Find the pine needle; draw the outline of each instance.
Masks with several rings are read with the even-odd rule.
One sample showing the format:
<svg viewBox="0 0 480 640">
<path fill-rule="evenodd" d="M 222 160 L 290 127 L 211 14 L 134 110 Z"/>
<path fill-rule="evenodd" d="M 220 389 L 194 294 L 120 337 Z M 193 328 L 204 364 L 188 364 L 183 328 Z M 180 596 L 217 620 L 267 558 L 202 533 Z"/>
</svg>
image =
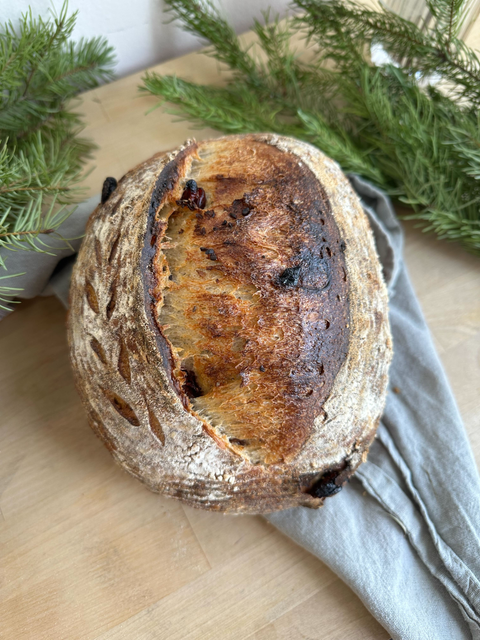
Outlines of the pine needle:
<svg viewBox="0 0 480 640">
<path fill-rule="evenodd" d="M 95 147 L 91 142 L 78 136 L 84 126 L 79 115 L 67 109 L 75 96 L 80 92 L 112 79 L 113 51 L 104 38 L 82 39 L 77 44 L 70 40 L 78 12 L 68 15 L 68 5 L 65 1 L 58 13 L 52 12 L 51 19 L 33 18 L 31 10 L 22 16 L 18 29 L 9 22 L 0 27 L 0 169 L 0 246 L 13 251 L 24 250 L 50 253 L 65 246 L 66 241 L 59 236 L 56 230 L 73 211 L 72 204 L 80 199 L 82 192 L 79 184 L 83 176 L 82 169 Z M 0 289 L 0 307 L 4 307 L 21 289 L 2 285 Z M 47 245 L 40 240 L 40 233 L 55 237 L 55 242 Z M 7 270 L 9 262 L 0 256 L 0 268 Z M 14 277 L 10 273 L 1 279 Z"/>
<path fill-rule="evenodd" d="M 470 0 L 429 0 L 428 5 L 434 20 L 432 26 L 422 29 L 388 10 L 373 11 L 348 0 L 295 0 L 293 4 L 301 13 L 282 22 L 266 13 L 264 23 L 256 22 L 254 28 L 263 57 L 256 56 L 253 48 L 242 48 L 232 28 L 210 1 L 166 0 L 172 18 L 180 21 L 183 27 L 209 44 L 207 53 L 228 67 L 232 73 L 224 87 L 203 86 L 174 77 L 147 73 L 140 89 L 160 97 L 172 112 L 199 127 L 207 125 L 227 133 L 270 131 L 293 136 L 314 144 L 340 163 L 344 170 L 365 177 L 411 208 L 410 218 L 420 221 L 425 231 L 434 232 L 441 238 L 461 242 L 467 250 L 480 255 L 480 132 L 478 110 L 480 103 L 480 62 L 477 54 L 457 37 L 471 5 Z M 314 58 L 304 63 L 291 44 L 291 37 L 299 33 Z M 390 56 L 391 63 L 377 66 L 371 60 L 372 47 L 379 46 Z M 440 80 L 441 91 L 431 86 L 432 76 Z"/>
</svg>

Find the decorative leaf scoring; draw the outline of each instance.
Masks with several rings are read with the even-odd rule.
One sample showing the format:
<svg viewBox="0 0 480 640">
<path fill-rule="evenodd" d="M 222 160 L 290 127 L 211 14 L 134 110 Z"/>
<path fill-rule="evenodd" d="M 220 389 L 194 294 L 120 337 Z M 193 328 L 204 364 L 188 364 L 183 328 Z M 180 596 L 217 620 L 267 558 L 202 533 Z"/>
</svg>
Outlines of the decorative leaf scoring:
<svg viewBox="0 0 480 640">
<path fill-rule="evenodd" d="M 120 348 L 118 362 L 118 370 L 121 376 L 130 384 L 131 380 L 131 373 L 129 359 L 129 354 L 126 346 L 122 338 L 120 340 Z"/>
<path fill-rule="evenodd" d="M 95 251 L 96 259 L 98 267 L 102 267 L 102 250 L 100 241 L 96 237 L 95 242 Z"/>
<path fill-rule="evenodd" d="M 156 416 L 150 408 L 148 412 L 149 417 L 149 421 L 151 430 L 156 437 L 161 443 L 163 445 L 165 445 L 165 436 L 161 424 Z"/>
<path fill-rule="evenodd" d="M 115 257 L 120 239 L 120 234 L 119 234 L 114 241 L 111 248 L 109 256 L 108 261 L 111 265 Z"/>
<path fill-rule="evenodd" d="M 137 427 L 140 426 L 140 422 L 131 406 L 124 400 L 119 396 L 109 390 L 102 389 L 103 392 L 112 405 L 116 411 L 132 425 Z"/>
<path fill-rule="evenodd" d="M 107 364 L 107 360 L 105 352 L 102 346 L 99 341 L 95 338 L 92 338 L 91 342 L 90 340 L 90 345 L 92 349 L 96 354 L 102 363 L 105 365 Z"/>
<path fill-rule="evenodd" d="M 98 314 L 99 312 L 99 305 L 97 295 L 95 290 L 92 284 L 87 280 L 85 284 L 85 290 L 88 304 L 93 311 Z"/>
</svg>

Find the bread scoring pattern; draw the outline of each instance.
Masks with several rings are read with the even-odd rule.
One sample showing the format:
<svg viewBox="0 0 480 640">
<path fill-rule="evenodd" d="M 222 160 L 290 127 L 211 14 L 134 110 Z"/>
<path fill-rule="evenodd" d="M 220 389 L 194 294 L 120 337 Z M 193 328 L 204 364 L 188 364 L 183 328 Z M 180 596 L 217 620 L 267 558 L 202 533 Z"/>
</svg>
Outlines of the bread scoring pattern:
<svg viewBox="0 0 480 640">
<path fill-rule="evenodd" d="M 298 506 L 320 507 L 326 497 L 336 494 L 366 456 L 384 406 L 392 347 L 388 321 L 387 293 L 369 225 L 357 197 L 337 165 L 318 150 L 302 142 L 266 133 L 194 143 L 190 141 L 171 154 L 158 154 L 127 173 L 90 218 L 72 276 L 68 333 L 74 375 L 90 424 L 118 463 L 152 490 L 194 506 L 229 512 L 257 513 Z M 308 373 L 296 383 L 294 375 L 279 380 L 278 386 L 285 398 L 299 399 L 296 407 L 288 407 L 286 418 L 270 430 L 265 421 L 256 432 L 251 418 L 248 432 L 228 428 L 225 404 L 218 420 L 212 416 L 217 407 L 196 405 L 208 399 L 209 384 L 240 384 L 248 376 L 255 385 L 271 377 L 276 357 L 257 347 L 263 332 L 254 330 L 264 313 L 258 299 L 264 293 L 280 296 L 282 310 L 302 304 L 307 328 L 316 326 L 324 347 L 339 328 L 328 355 L 315 349 L 302 361 Z M 239 369 L 228 363 L 225 379 L 212 376 L 196 351 L 185 357 L 197 329 L 202 342 L 223 331 L 229 358 L 238 358 Z M 320 213 L 328 211 L 335 223 L 327 236 L 309 232 L 309 206 L 291 211 L 294 195 L 282 176 L 288 174 L 309 176 L 319 196 L 304 200 L 316 205 L 316 223 L 329 223 Z M 258 241 L 262 218 L 268 222 L 272 207 L 286 240 L 246 255 L 248 236 Z M 167 316 L 179 304 L 192 330 L 181 345 Z M 268 344 L 281 343 L 285 326 L 283 310 L 280 323 L 266 318 L 264 338 Z M 205 191 L 205 207 L 197 211 L 186 191 L 188 179 Z M 254 148 L 247 174 L 257 177 L 256 185 L 234 170 L 235 162 Z M 172 247 L 187 234 L 194 260 L 184 260 Z M 200 292 L 199 281 L 209 296 L 197 326 L 194 296 Z M 233 320 L 221 323 L 222 312 L 245 310 L 246 331 Z M 299 341 L 286 340 L 280 354 L 299 353 Z M 333 285 L 340 288 L 329 305 L 319 304 Z M 318 270 L 306 270 L 308 249 L 318 263 Z M 265 394 L 269 414 L 283 408 Z M 267 179 L 268 164 L 288 167 Z M 252 267 L 242 275 L 234 263 L 243 260 Z M 248 384 L 237 388 L 248 397 Z M 218 220 L 224 231 L 212 231 Z M 176 287 L 184 276 L 188 286 Z M 220 348 L 214 373 L 219 370 Z M 195 279 L 187 274 L 195 266 Z"/>
</svg>

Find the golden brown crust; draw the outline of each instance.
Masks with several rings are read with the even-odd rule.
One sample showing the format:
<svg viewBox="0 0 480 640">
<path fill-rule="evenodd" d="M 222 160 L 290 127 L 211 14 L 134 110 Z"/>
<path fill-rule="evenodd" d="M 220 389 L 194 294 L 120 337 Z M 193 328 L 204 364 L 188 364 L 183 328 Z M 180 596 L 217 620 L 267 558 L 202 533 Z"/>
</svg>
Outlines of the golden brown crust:
<svg viewBox="0 0 480 640">
<path fill-rule="evenodd" d="M 384 402 L 391 345 L 387 315 L 387 297 L 368 224 L 357 199 L 337 165 L 307 144 L 269 135 L 251 135 L 188 144 L 170 157 L 156 156 L 127 174 L 109 200 L 93 212 L 72 280 L 69 337 L 76 380 L 94 429 L 106 442 L 116 459 L 149 487 L 197 506 L 228 511 L 259 512 L 300 505 L 320 506 L 324 496 L 334 494 L 362 460 L 373 437 Z M 193 211 L 177 204 L 187 179 L 194 177 L 207 192 L 207 208 Z"/>
<path fill-rule="evenodd" d="M 161 354 L 184 407 L 202 413 L 207 431 L 225 447 L 255 463 L 291 462 L 311 433 L 347 352 L 349 331 L 348 286 L 343 252 L 347 246 L 340 236 L 325 193 L 309 168 L 298 164 L 295 157 L 254 139 L 247 145 L 238 145 L 234 157 L 229 156 L 229 142 L 215 144 L 215 161 L 199 163 L 189 169 L 208 195 L 205 210 L 167 201 L 157 193 L 178 180 L 188 155 L 196 156 L 195 145 L 179 154 L 162 172 L 153 195 L 143 255 L 149 306 L 160 304 L 160 314 L 156 317 Z M 226 166 L 228 157 L 228 180 L 218 172 Z"/>
</svg>

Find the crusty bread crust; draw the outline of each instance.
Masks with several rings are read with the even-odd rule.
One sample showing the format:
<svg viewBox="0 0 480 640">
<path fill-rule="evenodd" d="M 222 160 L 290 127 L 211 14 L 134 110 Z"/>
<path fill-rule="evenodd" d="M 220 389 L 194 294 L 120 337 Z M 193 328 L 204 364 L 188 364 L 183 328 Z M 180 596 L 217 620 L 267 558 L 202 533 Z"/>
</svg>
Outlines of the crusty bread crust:
<svg viewBox="0 0 480 640">
<path fill-rule="evenodd" d="M 69 339 L 76 381 L 92 426 L 119 463 L 153 490 L 181 499 L 191 505 L 223 511 L 258 513 L 300 505 L 318 507 L 344 483 L 366 456 L 384 406 L 392 350 L 388 319 L 387 294 L 368 221 L 357 198 L 338 166 L 315 148 L 298 141 L 265 133 L 196 143 L 191 140 L 173 154 L 155 156 L 126 174 L 106 204 L 98 206 L 91 216 L 72 279 Z M 177 204 L 187 180 L 194 177 L 207 191 L 207 209 L 191 211 Z M 274 349 L 275 327 L 284 327 Z M 260 251 L 261 238 L 269 247 Z"/>
</svg>

